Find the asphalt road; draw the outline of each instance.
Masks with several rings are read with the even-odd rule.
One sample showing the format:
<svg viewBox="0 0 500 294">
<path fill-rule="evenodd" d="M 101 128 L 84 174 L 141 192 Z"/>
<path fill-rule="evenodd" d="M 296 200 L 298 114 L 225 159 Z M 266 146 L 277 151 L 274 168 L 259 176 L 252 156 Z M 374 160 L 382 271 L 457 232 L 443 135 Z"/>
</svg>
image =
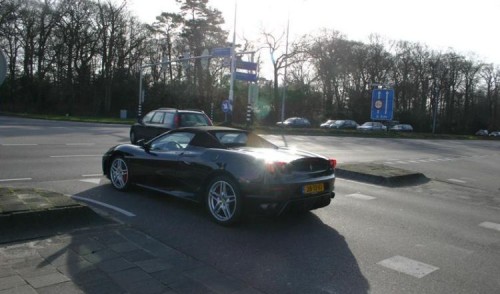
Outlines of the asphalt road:
<svg viewBox="0 0 500 294">
<path fill-rule="evenodd" d="M 274 218 L 250 217 L 240 226 L 229 228 L 218 226 L 210 221 L 201 207 L 159 194 L 137 189 L 129 193 L 120 193 L 113 190 L 108 181 L 101 176 L 100 156 L 112 145 L 128 141 L 128 127 L 121 126 L 72 123 L 22 119 L 0 116 L 0 185 L 32 186 L 50 189 L 107 204 L 107 208 L 93 202 L 92 206 L 154 236 L 169 245 L 240 279 L 266 293 L 496 293 L 500 287 L 500 184 L 498 180 L 500 157 L 500 141 L 401 140 L 389 139 L 288 136 L 265 136 L 275 143 L 317 152 L 337 159 L 339 163 L 376 162 L 422 172 L 434 180 L 426 184 L 403 188 L 387 188 L 338 179 L 336 186 L 337 195 L 330 206 L 305 215 Z"/>
</svg>

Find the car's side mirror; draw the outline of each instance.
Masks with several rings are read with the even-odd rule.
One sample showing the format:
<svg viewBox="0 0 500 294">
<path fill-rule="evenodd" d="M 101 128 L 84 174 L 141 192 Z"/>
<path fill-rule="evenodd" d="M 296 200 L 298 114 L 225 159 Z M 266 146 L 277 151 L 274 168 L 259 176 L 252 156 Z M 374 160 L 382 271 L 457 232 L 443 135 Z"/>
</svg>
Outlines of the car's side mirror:
<svg viewBox="0 0 500 294">
<path fill-rule="evenodd" d="M 141 147 L 142 147 L 147 150 L 150 148 L 150 145 L 146 143 L 146 140 L 144 139 L 140 139 L 138 140 L 137 140 L 136 144 Z"/>
<path fill-rule="evenodd" d="M 139 124 L 141 124 L 142 126 L 143 122 L 143 118 L 141 117 L 139 118 L 137 119 L 139 120 L 137 120 Z"/>
</svg>

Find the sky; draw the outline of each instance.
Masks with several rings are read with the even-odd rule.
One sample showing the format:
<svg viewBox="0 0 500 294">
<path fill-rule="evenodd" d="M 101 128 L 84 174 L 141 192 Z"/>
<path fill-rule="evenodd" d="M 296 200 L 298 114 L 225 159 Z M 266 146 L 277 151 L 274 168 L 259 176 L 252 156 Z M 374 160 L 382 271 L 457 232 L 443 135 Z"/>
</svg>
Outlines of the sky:
<svg viewBox="0 0 500 294">
<path fill-rule="evenodd" d="M 230 42 L 232 38 L 236 5 L 236 31 L 237 41 L 243 37 L 254 41 L 258 40 L 263 29 L 276 35 L 284 33 L 289 19 L 290 40 L 306 34 L 317 34 L 321 29 L 338 30 L 350 40 L 368 42 L 369 34 L 377 34 L 388 40 L 403 40 L 417 42 L 427 45 L 432 49 L 444 52 L 451 48 L 458 53 L 468 56 L 472 56 L 479 61 L 500 65 L 500 0 L 421 0 L 417 1 L 409 0 L 286 0 L 209 0 L 209 6 L 221 11 L 226 22 L 223 27 L 230 32 Z M 143 22 L 152 23 L 161 12 L 180 12 L 175 0 L 129 0 L 129 10 Z M 262 54 L 262 60 L 266 63 L 266 56 Z"/>
</svg>

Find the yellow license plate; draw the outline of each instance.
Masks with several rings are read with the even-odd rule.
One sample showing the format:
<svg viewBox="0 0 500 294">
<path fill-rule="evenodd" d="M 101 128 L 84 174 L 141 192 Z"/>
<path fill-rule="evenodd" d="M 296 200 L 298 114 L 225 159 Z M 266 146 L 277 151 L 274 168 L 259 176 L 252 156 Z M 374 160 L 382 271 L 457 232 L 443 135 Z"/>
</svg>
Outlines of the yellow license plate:
<svg viewBox="0 0 500 294">
<path fill-rule="evenodd" d="M 324 191 L 324 183 L 320 183 L 316 184 L 312 184 L 303 186 L 303 190 L 302 188 L 304 194 L 314 194 L 319 193 Z"/>
</svg>

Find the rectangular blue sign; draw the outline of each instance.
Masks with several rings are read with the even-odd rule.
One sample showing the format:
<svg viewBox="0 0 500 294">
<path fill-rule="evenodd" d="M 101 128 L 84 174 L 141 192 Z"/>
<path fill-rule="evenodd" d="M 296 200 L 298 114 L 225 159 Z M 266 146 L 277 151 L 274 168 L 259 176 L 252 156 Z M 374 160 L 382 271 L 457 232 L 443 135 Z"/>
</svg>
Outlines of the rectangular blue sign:
<svg viewBox="0 0 500 294">
<path fill-rule="evenodd" d="M 393 120 L 394 95 L 394 89 L 376 89 L 372 91 L 371 112 L 371 120 Z"/>
<path fill-rule="evenodd" d="M 241 69 L 253 71 L 256 71 L 257 69 L 257 63 L 252 62 L 238 61 L 236 63 L 236 68 Z"/>
<path fill-rule="evenodd" d="M 257 77 L 256 74 L 252 74 L 237 72 L 235 72 L 235 79 L 244 81 L 255 82 L 257 81 Z"/>
<path fill-rule="evenodd" d="M 227 57 L 231 56 L 231 47 L 226 47 L 228 48 L 213 48 L 211 52 L 211 56 L 214 57 Z"/>
</svg>

